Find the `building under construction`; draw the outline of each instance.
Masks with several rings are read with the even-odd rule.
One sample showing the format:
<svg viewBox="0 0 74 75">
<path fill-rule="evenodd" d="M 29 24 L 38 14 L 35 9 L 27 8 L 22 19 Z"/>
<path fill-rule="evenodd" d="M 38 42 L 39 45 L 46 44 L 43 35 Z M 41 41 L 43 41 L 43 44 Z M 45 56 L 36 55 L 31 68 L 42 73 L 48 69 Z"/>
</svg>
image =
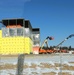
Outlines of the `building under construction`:
<svg viewBox="0 0 74 75">
<path fill-rule="evenodd" d="M 38 53 L 38 49 L 36 51 L 36 47 L 37 48 L 39 48 L 40 42 L 40 29 L 38 28 L 32 28 L 31 24 L 29 20 L 19 19 L 3 19 L 2 22 L 2 24 L 5 26 L 1 28 L 0 33 L 0 54 L 20 54 L 24 53 L 28 54 L 33 53 Z"/>
</svg>

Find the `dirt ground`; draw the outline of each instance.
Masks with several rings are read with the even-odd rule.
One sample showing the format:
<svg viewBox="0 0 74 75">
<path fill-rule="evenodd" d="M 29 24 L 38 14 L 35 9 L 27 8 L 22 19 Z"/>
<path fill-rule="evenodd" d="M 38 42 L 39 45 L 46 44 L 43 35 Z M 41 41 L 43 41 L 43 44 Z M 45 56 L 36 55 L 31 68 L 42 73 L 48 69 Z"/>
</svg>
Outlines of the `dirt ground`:
<svg viewBox="0 0 74 75">
<path fill-rule="evenodd" d="M 27 62 L 24 62 L 23 69 L 23 75 L 74 75 L 74 60 L 72 61 L 66 61 L 66 63 L 64 63 L 54 62 L 52 60 L 52 62 L 50 63 L 46 61 L 45 63 L 43 60 L 39 62 L 40 59 L 39 58 L 38 62 L 37 62 L 33 60 L 25 60 Z M 14 74 L 12 70 L 15 70 L 16 73 L 17 69 L 17 65 L 18 66 L 17 62 L 15 63 L 15 61 L 13 61 L 15 64 L 11 63 L 11 62 L 13 58 L 17 57 L 19 55 L 11 56 L 10 55 L 6 56 L 7 55 L 1 56 L 0 54 L 0 72 L 1 74 L 0 75 L 16 75 L 15 72 Z M 7 74 L 4 74 L 5 71 Z M 34 58 L 32 56 L 32 58 L 30 57 L 32 59 Z M 8 62 L 9 60 L 10 62 L 10 63 Z M 53 62 L 54 63 L 53 64 L 51 63 Z M 67 63 L 69 64 L 66 64 Z"/>
<path fill-rule="evenodd" d="M 45 68 L 49 69 L 54 68 L 52 69 L 58 70 L 57 67 L 59 67 L 59 64 L 57 63 L 56 62 L 54 66 L 48 63 L 40 63 L 40 65 L 38 65 L 33 63 L 32 62 L 30 66 L 26 64 L 24 64 L 23 68 L 25 69 L 29 68 L 30 69 L 37 69 L 38 66 L 40 69 L 44 69 Z M 3 64 L 5 65 L 0 65 L 0 70 L 15 69 L 17 69 L 17 65 L 9 64 Z M 65 64 L 62 65 L 62 70 L 65 70 L 74 71 L 74 66 L 69 66 Z M 56 72 L 45 72 L 43 73 L 41 74 L 43 75 L 56 75 Z M 68 72 L 62 72 L 62 75 L 72 75 Z M 40 74 L 36 72 L 31 72 L 31 74 L 36 75 Z M 60 75 L 60 72 L 58 72 L 58 75 Z M 73 61 L 73 63 L 74 63 L 74 62 Z M 10 73 L 10 75 L 11 75 L 11 74 Z"/>
</svg>

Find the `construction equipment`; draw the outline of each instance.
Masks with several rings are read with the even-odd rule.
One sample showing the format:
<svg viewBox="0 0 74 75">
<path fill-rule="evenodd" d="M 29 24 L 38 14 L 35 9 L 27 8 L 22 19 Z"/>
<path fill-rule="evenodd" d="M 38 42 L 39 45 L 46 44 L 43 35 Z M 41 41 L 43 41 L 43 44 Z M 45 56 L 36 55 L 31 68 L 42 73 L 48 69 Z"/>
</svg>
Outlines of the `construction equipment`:
<svg viewBox="0 0 74 75">
<path fill-rule="evenodd" d="M 58 47 L 63 43 L 70 38 L 74 36 L 74 34 L 69 35 L 67 38 L 66 38 L 60 43 L 55 47 Z"/>
<path fill-rule="evenodd" d="M 61 45 L 70 38 L 74 36 L 74 34 L 72 34 L 70 35 L 57 45 L 55 49 L 59 52 L 67 53 L 67 50 L 61 50 L 63 49 L 58 50 L 59 46 Z"/>
<path fill-rule="evenodd" d="M 53 40 L 55 38 L 51 37 L 48 36 L 43 42 L 39 50 L 39 54 L 41 54 L 52 53 L 53 51 L 49 49 L 48 42 L 48 40 Z M 46 43 L 47 48 L 46 46 L 46 49 L 43 49 L 43 48 Z"/>
</svg>

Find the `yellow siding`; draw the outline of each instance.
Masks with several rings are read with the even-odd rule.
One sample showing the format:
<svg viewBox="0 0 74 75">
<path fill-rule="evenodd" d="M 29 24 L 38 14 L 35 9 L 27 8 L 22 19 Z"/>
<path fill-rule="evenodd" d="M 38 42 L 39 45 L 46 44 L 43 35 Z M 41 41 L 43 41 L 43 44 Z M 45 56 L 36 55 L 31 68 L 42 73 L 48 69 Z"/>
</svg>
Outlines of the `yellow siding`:
<svg viewBox="0 0 74 75">
<path fill-rule="evenodd" d="M 1 46 L 0 54 L 18 54 L 25 53 L 30 54 L 32 51 L 32 40 L 28 37 L 6 37 L 2 38 L 2 41 L 0 46 Z"/>
<path fill-rule="evenodd" d="M 33 52 L 32 48 L 33 44 L 31 39 L 27 37 L 25 39 L 25 52 L 27 52 L 28 54 L 28 52 L 32 53 Z"/>
</svg>

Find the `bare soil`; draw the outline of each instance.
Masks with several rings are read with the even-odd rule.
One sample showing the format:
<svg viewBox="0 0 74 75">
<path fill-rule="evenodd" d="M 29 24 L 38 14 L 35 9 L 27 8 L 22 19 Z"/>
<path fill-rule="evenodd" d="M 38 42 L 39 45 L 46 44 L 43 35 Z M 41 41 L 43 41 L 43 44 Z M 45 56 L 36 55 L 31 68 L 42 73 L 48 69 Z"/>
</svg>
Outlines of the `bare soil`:
<svg viewBox="0 0 74 75">
<path fill-rule="evenodd" d="M 17 65 L 10 64 L 6 64 L 4 65 L 0 65 L 0 70 L 10 69 L 14 69 L 17 68 Z"/>
<path fill-rule="evenodd" d="M 62 72 L 61 75 L 73 75 L 67 72 Z M 60 72 L 57 74 L 60 75 Z"/>
<path fill-rule="evenodd" d="M 54 65 L 53 65 L 49 63 L 45 63 L 41 62 L 40 64 L 32 63 L 30 65 L 26 63 L 23 65 L 23 68 L 26 69 L 28 68 L 33 69 L 37 69 L 37 67 L 41 69 L 39 70 L 45 69 L 45 68 L 49 69 L 54 68 L 52 69 L 58 70 L 58 67 L 60 67 L 60 64 L 58 63 L 54 63 Z M 17 69 L 17 64 L 10 64 L 3 62 L 5 63 L 1 65 L 0 63 L 0 70 L 14 69 Z M 61 64 L 62 68 L 60 69 L 65 70 L 74 71 L 74 66 L 69 65 L 65 64 Z M 0 58 L 4 60 L 5 58 L 5 60 L 12 57 L 18 57 L 18 55 L 0 55 Z M 52 71 L 53 72 L 42 72 L 41 75 L 57 75 L 55 74 L 59 75 L 60 75 L 60 73 L 59 71 L 58 74 L 56 72 Z M 73 75 L 68 72 L 62 72 L 62 74 L 61 75 Z M 37 72 L 31 72 L 32 75 L 39 75 L 39 73 Z M 74 64 L 74 62 L 67 62 L 70 64 Z M 10 75 L 14 75 L 12 73 L 8 73 Z M 27 74 L 22 74 L 25 75 Z"/>
</svg>

